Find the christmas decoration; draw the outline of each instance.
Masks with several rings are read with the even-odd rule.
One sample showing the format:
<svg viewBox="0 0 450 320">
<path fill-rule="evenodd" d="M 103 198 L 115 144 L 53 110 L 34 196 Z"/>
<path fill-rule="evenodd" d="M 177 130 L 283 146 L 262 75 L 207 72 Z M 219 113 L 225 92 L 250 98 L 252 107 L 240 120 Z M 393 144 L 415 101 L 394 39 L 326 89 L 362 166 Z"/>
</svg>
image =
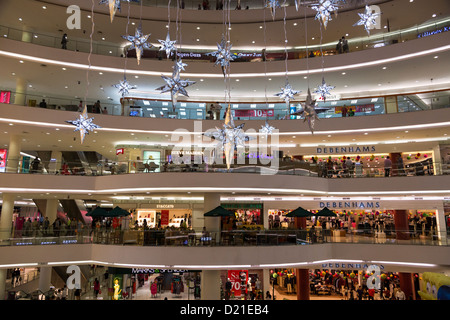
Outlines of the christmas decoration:
<svg viewBox="0 0 450 320">
<path fill-rule="evenodd" d="M 88 118 L 87 106 L 85 106 L 82 113 L 79 116 L 77 120 L 73 120 L 65 121 L 77 127 L 74 131 L 79 131 L 80 133 L 81 143 L 83 143 L 85 138 L 86 134 L 89 134 L 89 132 L 101 127 L 97 125 L 92 122 L 94 118 Z"/>
<path fill-rule="evenodd" d="M 358 13 L 360 20 L 352 26 L 358 26 L 363 25 L 365 30 L 367 31 L 368 35 L 370 35 L 370 29 L 372 29 L 376 27 L 377 23 L 376 22 L 376 18 L 380 17 L 380 13 L 374 13 L 370 7 L 370 6 L 366 5 L 365 8 L 365 12 L 363 13 Z"/>
<path fill-rule="evenodd" d="M 133 36 L 127 35 L 122 37 L 127 40 L 131 42 L 131 46 L 127 49 L 129 50 L 127 51 L 135 49 L 138 65 L 140 64 L 140 60 L 143 54 L 144 49 L 149 49 L 153 46 L 151 44 L 147 42 L 149 38 L 150 34 L 144 36 L 140 25 L 135 31 L 135 35 Z"/>
</svg>

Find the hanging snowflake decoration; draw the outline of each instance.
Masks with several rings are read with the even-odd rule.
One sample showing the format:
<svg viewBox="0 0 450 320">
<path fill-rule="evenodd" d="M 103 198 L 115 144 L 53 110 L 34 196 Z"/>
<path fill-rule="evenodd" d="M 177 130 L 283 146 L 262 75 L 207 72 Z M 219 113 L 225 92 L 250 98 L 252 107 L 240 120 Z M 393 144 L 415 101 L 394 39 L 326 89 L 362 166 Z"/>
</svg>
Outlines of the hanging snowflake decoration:
<svg viewBox="0 0 450 320">
<path fill-rule="evenodd" d="M 301 92 L 302 91 L 293 90 L 291 85 L 287 82 L 284 88 L 281 88 L 282 91 L 274 95 L 278 96 L 283 99 L 286 103 L 287 104 L 289 104 L 290 100 L 295 98 L 293 97 Z"/>
<path fill-rule="evenodd" d="M 110 14 L 111 24 L 117 10 L 121 11 L 121 2 L 139 2 L 139 0 L 102 0 L 98 3 L 101 4 L 108 4 Z"/>
<path fill-rule="evenodd" d="M 185 66 L 186 68 L 187 64 L 182 62 L 182 59 L 178 59 L 176 62 L 174 68 L 173 66 L 174 72 L 178 72 L 178 73 L 182 71 L 185 71 Z"/>
<path fill-rule="evenodd" d="M 118 84 L 112 86 L 119 89 L 119 94 L 123 97 L 129 93 L 129 90 L 138 88 L 134 85 L 130 85 L 126 79 L 125 77 L 123 81 L 122 81 Z"/>
<path fill-rule="evenodd" d="M 269 125 L 268 121 L 266 120 L 264 125 L 263 125 L 259 131 L 260 132 L 266 135 L 266 136 L 272 134 L 275 129 L 275 127 Z"/>
<path fill-rule="evenodd" d="M 160 51 L 165 51 L 166 53 L 166 57 L 168 58 L 172 55 L 172 51 L 176 50 L 175 49 L 175 46 L 176 40 L 172 41 L 171 42 L 170 37 L 169 32 L 168 32 L 165 40 L 158 40 L 162 45 L 160 49 Z"/>
<path fill-rule="evenodd" d="M 272 17 L 274 20 L 275 14 L 276 9 L 281 7 L 279 2 L 277 1 L 279 0 L 267 0 L 267 1 L 265 6 L 271 10 Z"/>
<path fill-rule="evenodd" d="M 307 97 L 302 110 L 291 114 L 292 115 L 299 115 L 304 116 L 304 122 L 307 121 L 310 129 L 313 134 L 314 129 L 315 121 L 315 120 L 319 120 L 317 113 L 315 108 L 316 100 L 313 100 L 311 94 L 309 87 Z"/>
<path fill-rule="evenodd" d="M 228 105 L 226 112 L 225 120 L 222 129 L 216 127 L 216 131 L 212 132 L 205 132 L 204 135 L 212 138 L 219 141 L 224 152 L 228 169 L 230 169 L 231 162 L 234 156 L 234 152 L 238 146 L 245 147 L 245 142 L 254 139 L 254 138 L 247 135 L 243 130 L 244 124 L 239 125 L 235 126 L 230 105 Z"/>
<path fill-rule="evenodd" d="M 324 103 L 326 99 L 327 94 L 328 95 L 330 95 L 330 90 L 334 89 L 336 87 L 334 86 L 327 86 L 326 82 L 325 81 L 323 77 L 322 79 L 322 84 L 318 86 L 317 90 L 314 91 L 314 93 L 316 93 L 320 95 L 323 99 Z"/>
<path fill-rule="evenodd" d="M 328 22 L 333 19 L 331 19 L 331 13 L 335 13 L 336 16 L 338 8 L 337 2 L 341 1 L 339 0 L 319 0 L 319 3 L 313 4 L 310 8 L 316 11 L 317 11 L 315 18 L 317 20 L 319 19 L 323 25 L 325 29 L 326 29 Z"/>
<path fill-rule="evenodd" d="M 166 83 L 165 85 L 158 88 L 155 90 L 159 90 L 163 93 L 170 92 L 171 94 L 172 104 L 174 108 L 177 102 L 178 95 L 181 94 L 189 98 L 189 96 L 185 88 L 196 83 L 195 81 L 191 81 L 188 79 L 184 80 L 180 79 L 180 73 L 176 64 L 171 78 L 163 75 L 161 76 Z"/>
<path fill-rule="evenodd" d="M 92 122 L 94 118 L 88 118 L 87 106 L 85 106 L 82 113 L 79 115 L 78 119 L 74 120 L 64 121 L 77 127 L 74 131 L 79 131 L 80 133 L 81 143 L 83 143 L 85 138 L 86 134 L 89 134 L 89 132 L 101 127 L 97 125 Z"/>
<path fill-rule="evenodd" d="M 366 5 L 365 8 L 365 12 L 363 13 L 358 13 L 360 20 L 352 26 L 358 26 L 363 25 L 365 30 L 367 31 L 368 35 L 370 35 L 370 29 L 374 29 L 377 25 L 377 21 L 376 20 L 380 15 L 380 13 L 373 12 L 373 10 L 369 7 L 371 6 Z"/>
<path fill-rule="evenodd" d="M 135 35 L 133 36 L 127 35 L 122 37 L 127 40 L 131 42 L 131 46 L 127 50 L 131 50 L 135 49 L 138 65 L 139 65 L 141 57 L 142 57 L 144 49 L 149 49 L 153 46 L 151 44 L 147 42 L 149 38 L 150 34 L 146 35 L 143 35 L 142 30 L 140 25 L 135 31 Z"/>
<path fill-rule="evenodd" d="M 235 55 L 230 52 L 232 46 L 229 42 L 225 41 L 225 39 L 223 36 L 221 43 L 217 43 L 218 50 L 214 52 L 208 53 L 208 55 L 212 55 L 212 56 L 216 57 L 215 65 L 220 65 L 222 69 L 223 74 L 225 77 L 226 70 L 229 66 L 231 61 L 233 61 L 236 57 Z"/>
</svg>

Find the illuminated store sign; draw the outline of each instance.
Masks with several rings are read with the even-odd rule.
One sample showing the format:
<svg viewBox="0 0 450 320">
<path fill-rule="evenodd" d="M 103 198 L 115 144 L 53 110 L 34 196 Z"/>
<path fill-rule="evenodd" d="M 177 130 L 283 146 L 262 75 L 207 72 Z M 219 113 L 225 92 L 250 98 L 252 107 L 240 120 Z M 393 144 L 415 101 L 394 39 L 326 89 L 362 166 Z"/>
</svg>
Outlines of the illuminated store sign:
<svg viewBox="0 0 450 320">
<path fill-rule="evenodd" d="M 338 201 L 334 202 L 319 202 L 320 209 L 326 207 L 330 209 L 332 208 L 347 209 L 375 209 L 380 208 L 380 202 L 374 202 L 366 201 L 368 202 L 360 201 Z"/>
<path fill-rule="evenodd" d="M 376 150 L 375 146 L 352 146 L 350 147 L 321 147 L 316 148 L 316 153 L 319 154 L 331 154 L 350 153 L 373 152 L 377 151 Z"/>
<path fill-rule="evenodd" d="M 443 27 L 433 31 L 428 31 L 418 34 L 418 36 L 416 37 L 420 38 L 429 36 L 442 33 L 443 32 L 445 32 L 450 31 L 450 26 L 447 26 Z"/>
<path fill-rule="evenodd" d="M 190 272 L 187 270 L 182 270 L 164 269 L 159 269 L 141 268 L 132 268 L 131 274 L 145 274 L 164 273 L 181 273 Z"/>
<path fill-rule="evenodd" d="M 156 208 L 161 209 L 172 209 L 176 207 L 172 204 L 158 204 L 157 203 Z"/>
<path fill-rule="evenodd" d="M 324 263 L 320 266 L 324 269 L 351 269 L 366 270 L 370 267 L 368 266 L 373 266 L 373 264 L 357 263 Z M 381 270 L 385 269 L 383 265 L 377 265 L 380 269 Z"/>
</svg>

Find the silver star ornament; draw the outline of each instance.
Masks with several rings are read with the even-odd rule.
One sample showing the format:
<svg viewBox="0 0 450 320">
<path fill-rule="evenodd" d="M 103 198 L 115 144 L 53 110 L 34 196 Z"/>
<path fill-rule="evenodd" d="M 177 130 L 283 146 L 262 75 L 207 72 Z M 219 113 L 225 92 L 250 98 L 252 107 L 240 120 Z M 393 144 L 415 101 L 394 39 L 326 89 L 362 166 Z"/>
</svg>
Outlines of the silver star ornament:
<svg viewBox="0 0 450 320">
<path fill-rule="evenodd" d="M 85 106 L 82 113 L 79 115 L 78 119 L 74 120 L 71 120 L 65 121 L 77 127 L 74 131 L 79 131 L 80 133 L 81 143 L 83 143 L 85 138 L 86 134 L 89 134 L 89 132 L 101 127 L 93 123 L 93 118 L 88 118 L 87 107 L 88 106 Z"/>
<path fill-rule="evenodd" d="M 274 20 L 276 9 L 281 7 L 279 2 L 277 1 L 279 0 L 267 0 L 266 4 L 265 6 L 271 10 L 272 17 Z"/>
<path fill-rule="evenodd" d="M 169 58 L 173 53 L 174 52 L 171 52 L 175 50 L 175 46 L 176 40 L 172 41 L 170 40 L 170 36 L 169 32 L 168 32 L 165 40 L 158 40 L 162 45 L 160 49 L 160 51 L 165 51 L 166 53 L 166 57 Z"/>
<path fill-rule="evenodd" d="M 114 17 L 117 10 L 121 11 L 121 2 L 129 2 L 127 3 L 134 2 L 139 2 L 139 0 L 102 0 L 98 3 L 101 4 L 107 4 L 109 8 L 110 14 L 110 19 L 112 24 L 112 22 Z"/>
<path fill-rule="evenodd" d="M 319 0 L 319 2 L 312 5 L 310 9 L 317 11 L 315 18 L 315 20 L 320 20 L 324 27 L 326 29 L 328 22 L 333 19 L 331 19 L 331 13 L 335 13 L 336 16 L 337 14 L 338 7 L 337 3 L 341 0 Z"/>
<path fill-rule="evenodd" d="M 367 4 L 365 7 L 365 12 L 363 13 L 358 13 L 360 20 L 352 26 L 358 26 L 363 25 L 365 30 L 367 31 L 368 35 L 370 35 L 370 29 L 374 29 L 376 27 L 377 23 L 376 19 L 380 16 L 380 13 L 375 13 Z"/>
<path fill-rule="evenodd" d="M 195 81 L 191 81 L 188 79 L 184 80 L 180 79 L 180 73 L 177 66 L 176 64 L 171 78 L 164 75 L 161 76 L 166 83 L 165 85 L 158 88 L 155 90 L 159 90 L 163 93 L 170 92 L 172 101 L 173 109 L 177 102 L 178 95 L 181 94 L 189 98 L 189 96 L 185 88 L 196 83 Z"/>
<path fill-rule="evenodd" d="M 131 42 L 131 46 L 127 50 L 131 50 L 135 49 L 138 65 L 140 64 L 140 60 L 143 54 L 144 49 L 149 49 L 153 46 L 151 44 L 147 42 L 149 38 L 150 34 L 146 35 L 143 35 L 142 30 L 140 25 L 135 31 L 135 35 L 133 36 L 127 35 L 122 37 L 127 40 Z"/>
<path fill-rule="evenodd" d="M 334 86 L 328 86 L 325 81 L 323 77 L 322 80 L 322 84 L 318 86 L 318 88 L 313 92 L 319 94 L 323 99 L 324 103 L 326 99 L 327 94 L 328 95 L 330 95 L 330 90 L 334 89 L 336 87 Z"/>
<path fill-rule="evenodd" d="M 275 127 L 269 125 L 268 121 L 266 120 L 264 125 L 263 125 L 259 131 L 260 132 L 264 134 L 266 134 L 266 136 L 272 134 L 275 129 Z"/>
<path fill-rule="evenodd" d="M 119 94 L 123 97 L 129 93 L 129 90 L 138 88 L 134 85 L 130 85 L 126 79 L 126 78 L 118 84 L 112 86 L 119 89 Z"/>
<path fill-rule="evenodd" d="M 215 65 L 220 65 L 222 68 L 223 75 L 225 76 L 226 70 L 229 66 L 231 61 L 232 61 L 237 57 L 230 52 L 232 46 L 229 42 L 225 41 L 225 37 L 222 37 L 222 39 L 221 44 L 217 43 L 218 50 L 207 54 L 214 56 L 215 57 L 216 57 Z"/>
<path fill-rule="evenodd" d="M 316 100 L 313 100 L 311 94 L 309 87 L 307 97 L 302 110 L 291 114 L 294 115 L 300 115 L 304 116 L 304 122 L 307 121 L 310 129 L 311 133 L 314 133 L 314 130 L 315 120 L 319 120 L 317 113 L 315 108 Z"/>
<path fill-rule="evenodd" d="M 291 85 L 287 82 L 284 88 L 281 88 L 282 91 L 274 95 L 278 96 L 283 99 L 286 103 L 287 104 L 289 104 L 290 100 L 295 98 L 293 97 L 301 92 L 302 91 L 293 90 Z"/>
</svg>

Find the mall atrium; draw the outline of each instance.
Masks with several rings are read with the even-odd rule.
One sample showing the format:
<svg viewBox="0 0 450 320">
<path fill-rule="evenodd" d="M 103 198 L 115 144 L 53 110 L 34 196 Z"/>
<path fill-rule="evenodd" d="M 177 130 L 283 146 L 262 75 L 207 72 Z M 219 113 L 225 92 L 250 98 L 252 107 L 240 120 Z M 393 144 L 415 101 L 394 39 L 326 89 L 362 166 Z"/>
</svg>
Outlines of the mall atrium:
<svg viewBox="0 0 450 320">
<path fill-rule="evenodd" d="M 0 202 L 0 299 L 158 300 L 175 297 L 181 300 L 392 300 L 450 300 L 450 135 L 450 1 L 446 0 L 94 0 L 4 0 L 0 2 Z"/>
</svg>

